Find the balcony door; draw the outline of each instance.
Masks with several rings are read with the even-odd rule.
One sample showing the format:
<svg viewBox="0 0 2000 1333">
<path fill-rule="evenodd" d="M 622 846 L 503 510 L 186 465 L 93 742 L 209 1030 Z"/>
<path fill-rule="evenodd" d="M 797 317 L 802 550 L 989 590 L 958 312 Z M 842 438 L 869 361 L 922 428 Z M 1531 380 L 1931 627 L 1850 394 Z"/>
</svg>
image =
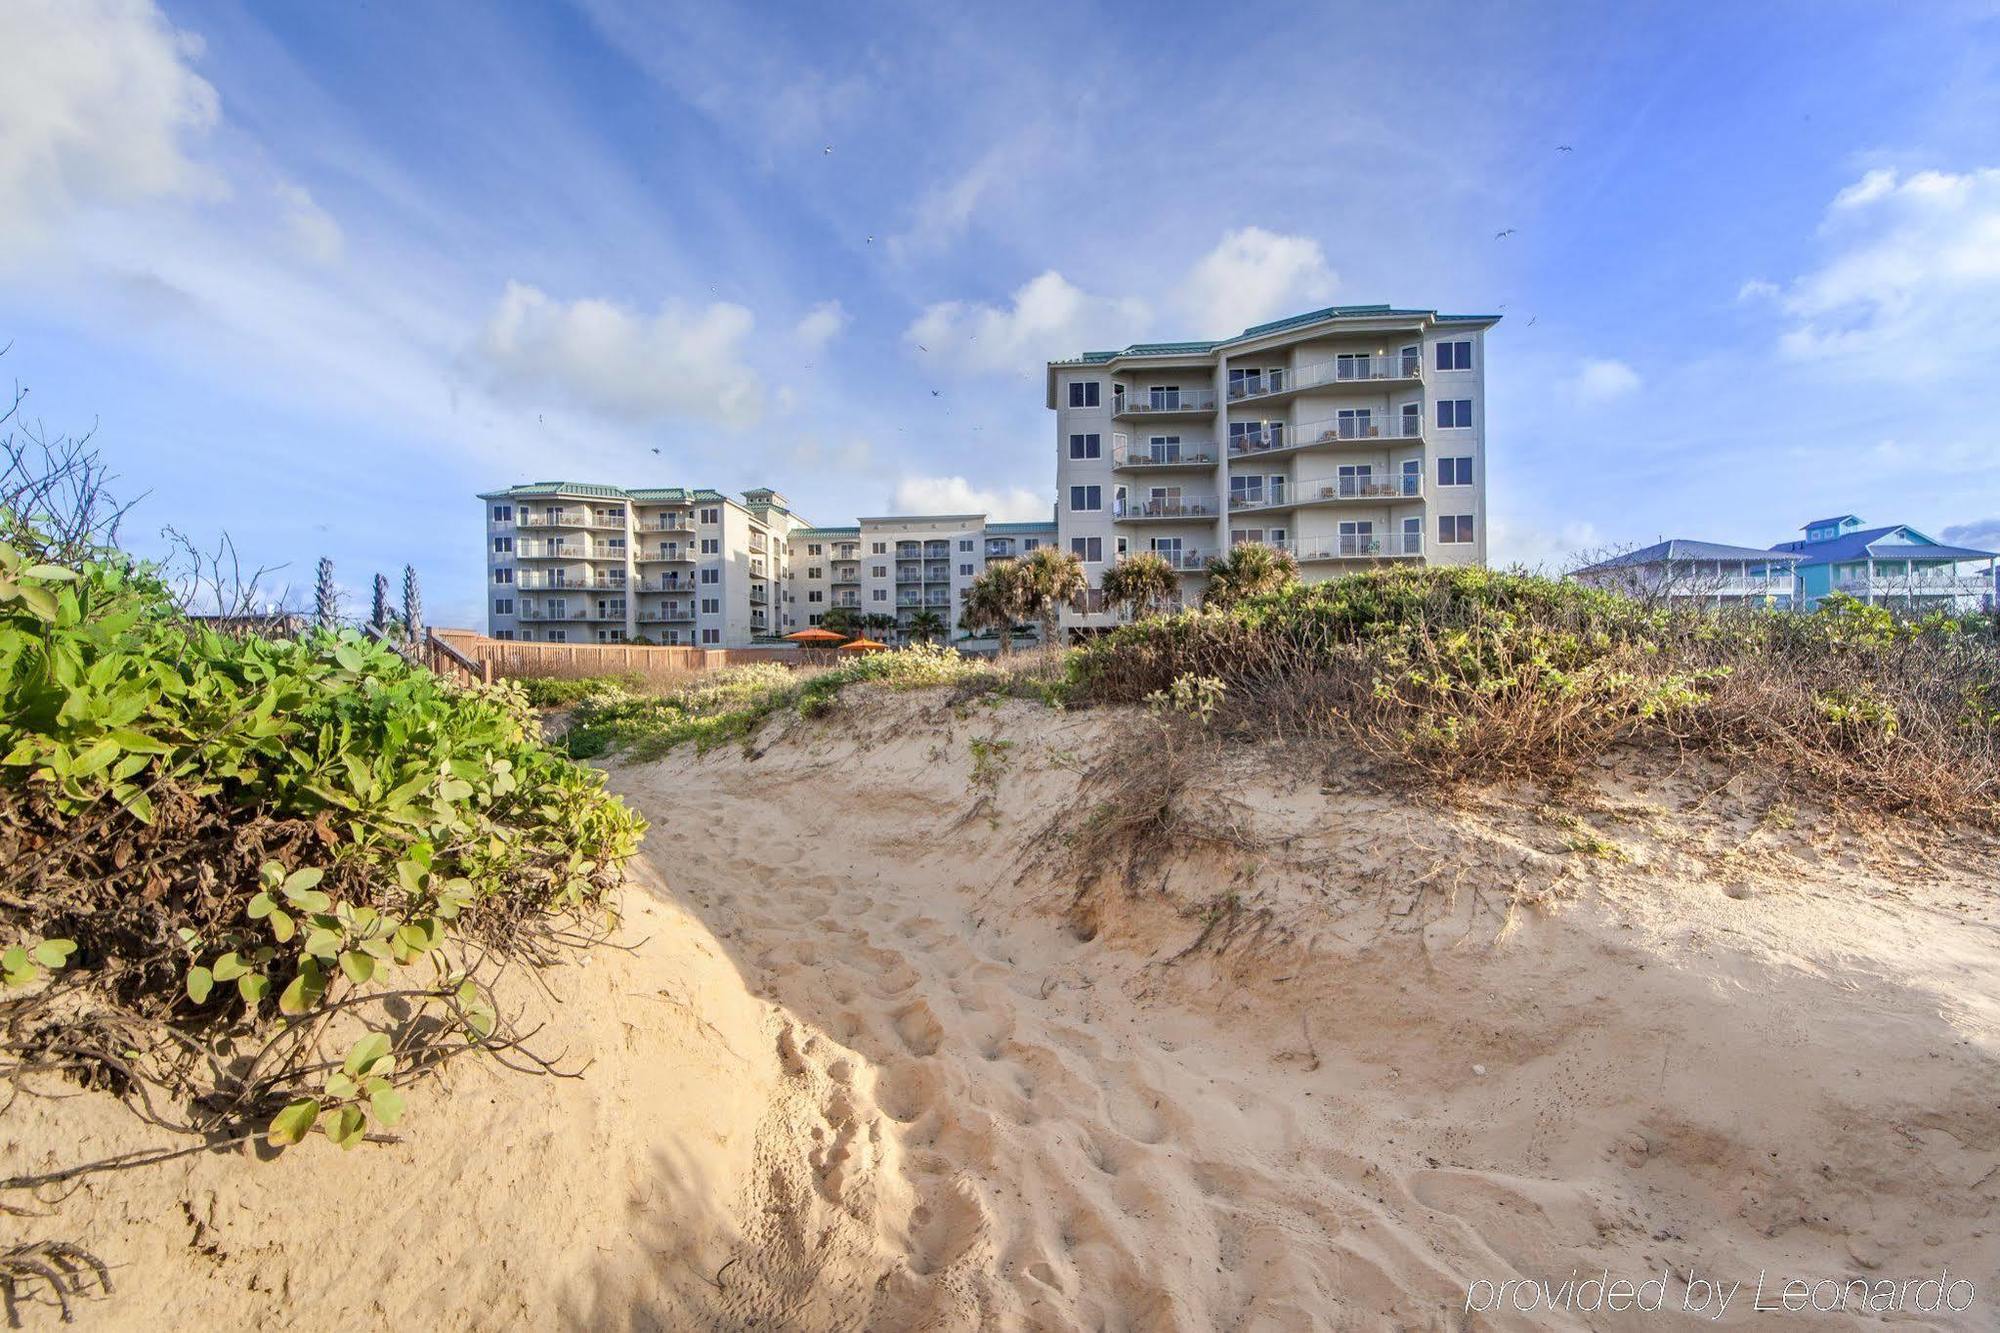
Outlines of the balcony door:
<svg viewBox="0 0 2000 1333">
<path fill-rule="evenodd" d="M 1400 494 L 1405 498 L 1421 495 L 1422 461 L 1414 458 L 1405 460 L 1401 466 L 1401 477 Z"/>
<path fill-rule="evenodd" d="M 1411 517 L 1403 519 L 1402 534 L 1402 554 L 1408 555 L 1421 554 L 1423 523 L 1421 517 Z"/>
<path fill-rule="evenodd" d="M 1342 521 L 1338 528 L 1340 555 L 1360 555 L 1372 553 L 1374 549 L 1373 521 Z"/>
<path fill-rule="evenodd" d="M 1154 411 L 1167 411 L 1178 410 L 1181 406 L 1179 386 L 1153 386 L 1149 391 L 1149 408 Z"/>
<path fill-rule="evenodd" d="M 1181 437 L 1175 436 L 1153 436 L 1149 441 L 1150 461 L 1154 463 L 1173 463 L 1181 461 Z"/>
<path fill-rule="evenodd" d="M 1340 466 L 1338 470 L 1338 494 L 1343 497 L 1362 497 L 1372 494 L 1372 464 L 1349 464 Z"/>
<path fill-rule="evenodd" d="M 1175 569 L 1183 568 L 1183 539 L 1176 537 L 1171 538 L 1154 538 L 1150 543 L 1150 549 L 1156 554 L 1166 559 Z"/>
<path fill-rule="evenodd" d="M 1341 439 L 1357 439 L 1374 437 L 1377 433 L 1372 420 L 1372 409 L 1341 409 L 1337 415 L 1337 420 L 1339 435 Z"/>
<path fill-rule="evenodd" d="M 1147 511 L 1152 514 L 1169 515 L 1181 512 L 1183 505 L 1182 487 L 1176 486 L 1154 486 L 1149 488 L 1147 498 Z"/>
</svg>

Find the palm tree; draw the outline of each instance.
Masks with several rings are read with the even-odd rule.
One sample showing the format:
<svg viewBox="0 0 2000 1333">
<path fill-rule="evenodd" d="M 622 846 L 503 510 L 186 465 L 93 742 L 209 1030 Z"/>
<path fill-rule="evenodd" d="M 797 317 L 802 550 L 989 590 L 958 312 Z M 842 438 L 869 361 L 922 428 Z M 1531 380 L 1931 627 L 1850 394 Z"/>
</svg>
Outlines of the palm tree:
<svg viewBox="0 0 2000 1333">
<path fill-rule="evenodd" d="M 1006 656 L 1011 650 L 1013 629 L 1021 614 L 1021 598 L 1013 561 L 994 564 L 973 580 L 964 594 L 961 624 L 971 633 L 993 632 L 997 636 L 1001 655 Z"/>
<path fill-rule="evenodd" d="M 897 622 L 894 616 L 882 613 L 870 613 L 862 617 L 861 623 L 864 629 L 878 636 L 893 632 L 896 628 Z"/>
<path fill-rule="evenodd" d="M 1209 560 L 1207 565 L 1208 585 L 1201 599 L 1205 608 L 1228 609 L 1247 598 L 1276 591 L 1298 580 L 1297 561 L 1289 551 L 1259 543 L 1247 542 L 1232 546 L 1226 556 Z"/>
<path fill-rule="evenodd" d="M 1106 599 L 1123 607 L 1132 619 L 1144 619 L 1175 598 L 1179 591 L 1179 576 L 1171 562 L 1156 552 L 1141 552 L 1119 561 L 1103 574 L 1101 582 Z"/>
<path fill-rule="evenodd" d="M 1021 614 L 1039 619 L 1044 650 L 1052 649 L 1060 610 L 1066 605 L 1081 606 L 1089 590 L 1088 578 L 1078 555 L 1044 545 L 1013 564 Z"/>
<path fill-rule="evenodd" d="M 859 617 L 854 609 L 844 606 L 834 606 L 822 616 L 819 628 L 848 637 L 855 637 L 859 631 Z"/>
<path fill-rule="evenodd" d="M 926 608 L 913 615 L 907 626 L 907 633 L 913 642 L 931 642 L 943 636 L 947 628 L 941 616 L 934 610 Z"/>
</svg>

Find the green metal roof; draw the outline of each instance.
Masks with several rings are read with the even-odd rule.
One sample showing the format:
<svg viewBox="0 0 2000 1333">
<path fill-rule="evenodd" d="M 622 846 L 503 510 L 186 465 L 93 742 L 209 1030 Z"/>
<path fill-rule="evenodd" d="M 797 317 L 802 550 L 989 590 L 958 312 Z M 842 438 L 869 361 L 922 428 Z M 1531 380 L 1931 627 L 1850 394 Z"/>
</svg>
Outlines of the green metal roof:
<svg viewBox="0 0 2000 1333">
<path fill-rule="evenodd" d="M 1100 364 L 1123 357 L 1190 355 L 1205 355 L 1229 344 L 1331 319 L 1348 318 L 1414 318 L 1429 317 L 1439 322 L 1498 322 L 1498 315 L 1442 315 L 1433 310 L 1401 308 L 1380 304 L 1335 306 L 1304 313 L 1249 327 L 1234 336 L 1216 340 L 1132 344 L 1122 349 L 1086 352 L 1055 364 Z"/>
<path fill-rule="evenodd" d="M 492 492 L 481 493 L 480 499 L 566 495 L 590 498 L 625 499 L 640 503 L 734 502 L 719 491 L 705 488 L 691 489 L 679 487 L 627 489 L 603 484 L 556 481 L 546 481 L 519 485 Z"/>
<path fill-rule="evenodd" d="M 861 534 L 858 526 L 815 527 L 794 529 L 789 535 L 795 537 L 822 538 L 857 537 Z"/>
<path fill-rule="evenodd" d="M 1047 521 L 1027 522 L 989 523 L 984 530 L 990 535 L 1037 535 L 1056 532 L 1056 521 L 1052 519 Z"/>
</svg>

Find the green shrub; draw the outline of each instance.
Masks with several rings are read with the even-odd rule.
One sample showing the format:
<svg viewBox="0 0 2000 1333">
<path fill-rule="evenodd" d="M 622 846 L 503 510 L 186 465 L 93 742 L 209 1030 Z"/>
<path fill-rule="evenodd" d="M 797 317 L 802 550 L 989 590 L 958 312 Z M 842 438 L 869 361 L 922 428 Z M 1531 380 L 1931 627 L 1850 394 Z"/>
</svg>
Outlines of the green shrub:
<svg viewBox="0 0 2000 1333">
<path fill-rule="evenodd" d="M 528 704 L 536 708 L 566 708 L 588 697 L 643 688 L 644 679 L 636 675 L 608 675 L 573 678 L 539 677 L 524 678 L 517 681 Z"/>
<path fill-rule="evenodd" d="M 316 1125 L 344 1147 L 401 1112 L 400 1087 L 460 1051 L 505 1047 L 514 1040 L 486 985 L 506 959 L 549 957 L 570 920 L 597 920 L 645 825 L 589 772 L 543 746 L 524 691 L 512 686 L 458 688 L 352 631 L 284 640 L 220 635 L 182 618 L 159 578 L 111 551 L 69 568 L 34 564 L 13 545 L 0 547 L 0 929 L 55 975 L 40 978 L 9 965 L 8 1052 L 19 1063 L 59 1054 L 78 1076 L 145 1099 L 144 1087 L 167 1088 L 184 1108 L 174 1128 L 214 1137 L 281 1112 L 266 1131 L 273 1142 L 295 1142 Z M 322 1053 L 330 1034 L 367 1028 L 369 1015 L 384 1025 L 361 1033 L 344 1057 Z M 49 942 L 74 943 L 59 959 Z"/>
</svg>

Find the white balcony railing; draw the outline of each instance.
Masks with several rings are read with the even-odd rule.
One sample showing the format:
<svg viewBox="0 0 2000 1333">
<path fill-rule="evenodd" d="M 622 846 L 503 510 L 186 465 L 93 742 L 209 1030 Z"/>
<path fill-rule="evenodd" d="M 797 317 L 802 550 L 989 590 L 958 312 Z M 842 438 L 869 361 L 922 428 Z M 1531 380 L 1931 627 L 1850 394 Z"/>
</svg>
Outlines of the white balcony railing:
<svg viewBox="0 0 2000 1333">
<path fill-rule="evenodd" d="M 1994 593 L 1995 583 L 1991 576 L 1918 574 L 1914 575 L 1877 572 L 1872 580 L 1865 576 L 1836 579 L 1833 585 L 1836 590 L 1859 596 L 1962 596 Z"/>
<path fill-rule="evenodd" d="M 1205 571 L 1210 555 L 1208 551 L 1192 548 L 1138 550 L 1125 558 L 1142 555 L 1152 555 L 1160 557 L 1178 572 L 1187 573 Z"/>
<path fill-rule="evenodd" d="M 589 558 L 589 548 L 582 545 L 567 545 L 551 542 L 546 542 L 539 545 L 523 543 L 517 550 L 517 558 L 527 560 L 557 559 L 580 560 Z"/>
<path fill-rule="evenodd" d="M 1169 441 L 1148 441 L 1113 447 L 1111 462 L 1114 468 L 1142 469 L 1152 467 L 1170 468 L 1175 467 L 1212 466 L 1220 459 L 1214 441 Z"/>
<path fill-rule="evenodd" d="M 1422 360 L 1420 353 L 1414 350 L 1409 352 L 1383 355 L 1346 354 L 1294 368 L 1280 368 L 1255 378 L 1247 377 L 1231 380 L 1227 397 L 1233 402 L 1347 384 L 1399 380 L 1415 380 L 1421 378 Z"/>
<path fill-rule="evenodd" d="M 1113 518 L 1119 520 L 1174 519 L 1202 519 L 1215 517 L 1219 512 L 1216 499 L 1212 496 L 1175 495 L 1134 497 L 1113 504 Z"/>
<path fill-rule="evenodd" d="M 1113 415 L 1138 417 L 1213 412 L 1219 403 L 1214 389 L 1184 388 L 1137 388 L 1113 396 Z"/>
<path fill-rule="evenodd" d="M 1351 414 L 1301 423 L 1293 429 L 1294 444 L 1313 444 L 1373 440 L 1420 440 L 1422 436 L 1422 416 L 1416 413 L 1370 413 Z"/>
</svg>

